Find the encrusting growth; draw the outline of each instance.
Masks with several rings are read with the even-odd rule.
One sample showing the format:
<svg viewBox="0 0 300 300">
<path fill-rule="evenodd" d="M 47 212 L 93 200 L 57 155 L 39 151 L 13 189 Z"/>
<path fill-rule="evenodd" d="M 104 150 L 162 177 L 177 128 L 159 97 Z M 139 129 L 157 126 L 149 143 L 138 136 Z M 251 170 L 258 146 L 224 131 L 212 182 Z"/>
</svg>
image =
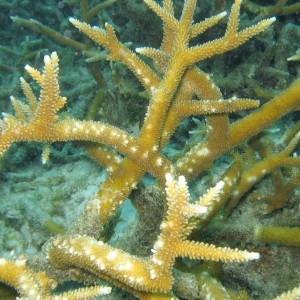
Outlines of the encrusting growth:
<svg viewBox="0 0 300 300">
<path fill-rule="evenodd" d="M 30 85 L 21 77 L 20 82 L 28 104 L 11 97 L 14 114 L 5 114 L 0 124 L 0 157 L 4 154 L 14 142 L 23 141 L 43 142 L 44 146 L 42 161 L 46 162 L 50 154 L 51 143 L 58 141 L 82 141 L 93 142 L 101 147 L 89 145 L 85 148 L 97 161 L 107 168 L 109 174 L 98 193 L 89 201 L 78 222 L 66 233 L 50 239 L 41 252 L 50 268 L 64 272 L 66 279 L 94 283 L 93 276 L 86 278 L 86 274 L 102 278 L 132 293 L 141 299 L 176 299 L 172 294 L 173 277 L 172 272 L 176 257 L 181 257 L 228 262 L 232 261 L 241 262 L 260 258 L 258 253 L 216 247 L 212 245 L 191 241 L 189 237 L 193 229 L 215 209 L 222 192 L 230 194 L 234 187 L 229 174 L 196 203 L 190 204 L 186 180 L 194 179 L 199 173 L 208 169 L 216 159 L 229 150 L 256 135 L 299 105 L 300 85 L 298 80 L 285 91 L 259 109 L 258 100 L 233 98 L 223 99 L 221 92 L 209 76 L 199 69 L 195 64 L 200 61 L 236 48 L 271 25 L 276 18 L 265 19 L 250 27 L 239 30 L 239 23 L 241 0 L 235 0 L 228 18 L 227 28 L 223 37 L 198 45 L 190 46 L 190 41 L 219 22 L 227 13 L 222 13 L 198 23 L 192 22 L 197 0 L 184 0 L 181 18 L 175 19 L 172 0 L 164 0 L 161 5 L 152 0 L 143 0 L 163 21 L 163 40 L 159 49 L 147 47 L 137 48 L 135 52 L 119 41 L 111 25 L 105 23 L 105 30 L 71 18 L 72 24 L 108 51 L 108 60 L 119 61 L 132 71 L 149 95 L 149 103 L 143 124 L 138 135 L 134 135 L 124 130 L 101 122 L 80 120 L 73 118 L 60 118 L 59 111 L 65 106 L 67 99 L 60 95 L 58 75 L 59 69 L 59 59 L 56 52 L 44 57 L 44 68 L 41 72 L 27 65 L 25 69 L 40 87 L 40 95 L 36 98 Z M 166 208 L 164 218 L 150 256 L 141 258 L 98 240 L 104 226 L 147 172 L 151 174 L 166 191 Z M 17 289 L 21 296 L 26 298 L 31 291 L 40 297 L 35 299 L 48 299 L 52 286 L 45 284 L 51 281 L 48 277 L 26 266 L 24 261 L 10 261 L 3 258 L 0 262 L 0 280 Z M 206 123 L 205 138 L 194 145 L 177 160 L 171 161 L 162 151 L 183 118 L 203 113 Z M 254 112 L 234 123 L 230 122 L 228 114 L 236 111 L 255 108 Z M 79 294 L 86 290 L 86 300 L 93 293 L 108 293 L 108 288 L 89 287 L 72 292 Z M 153 68 L 140 58 L 140 54 L 153 60 Z M 29 289 L 19 283 L 28 275 Z M 6 277 L 5 269 L 8 265 L 15 275 Z M 67 299 L 81 299 L 70 292 L 63 297 Z M 76 278 L 72 277 L 70 270 L 76 270 Z M 291 142 L 287 149 L 293 148 L 295 143 Z M 285 160 L 292 159 L 285 153 Z M 268 165 L 270 170 L 276 163 Z"/>
</svg>

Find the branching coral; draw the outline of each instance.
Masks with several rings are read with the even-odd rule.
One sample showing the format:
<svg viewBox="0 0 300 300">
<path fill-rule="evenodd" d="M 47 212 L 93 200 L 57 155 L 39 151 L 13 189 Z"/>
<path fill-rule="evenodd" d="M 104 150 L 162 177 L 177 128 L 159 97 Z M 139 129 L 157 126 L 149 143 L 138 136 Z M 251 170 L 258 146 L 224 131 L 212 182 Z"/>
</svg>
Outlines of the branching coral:
<svg viewBox="0 0 300 300">
<path fill-rule="evenodd" d="M 295 55 L 292 56 L 288 58 L 288 61 L 299 61 L 300 59 L 300 50 L 298 50 Z"/>
<path fill-rule="evenodd" d="M 56 287 L 57 283 L 46 275 L 45 272 L 36 272 L 27 266 L 25 259 L 20 259 L 15 261 L 7 260 L 0 258 L 0 280 L 6 284 L 12 286 L 20 293 L 21 297 L 20 299 L 32 299 L 55 300 L 78 300 L 91 299 L 96 296 L 109 294 L 111 290 L 111 287 L 98 286 L 78 289 L 70 292 L 66 292 L 59 295 L 52 295 L 51 291 Z"/>
<path fill-rule="evenodd" d="M 261 5 L 255 3 L 255 2 L 249 0 L 245 0 L 247 1 L 244 1 L 244 6 L 250 11 L 256 14 L 259 14 L 258 18 L 262 19 L 267 17 L 279 15 L 286 15 L 290 14 L 297 13 L 300 11 L 300 5 L 299 3 L 295 3 L 290 5 L 287 5 L 288 0 L 278 0 L 276 4 L 274 5 L 261 6 Z"/>
<path fill-rule="evenodd" d="M 99 53 L 94 49 L 91 48 L 91 45 L 88 40 L 81 42 L 76 41 L 76 40 L 50 28 L 37 20 L 30 18 L 29 20 L 16 16 L 11 17 L 13 22 L 21 26 L 24 26 L 64 46 L 80 51 L 90 58 L 86 60 L 90 62 L 89 69 L 96 82 L 99 90 L 95 93 L 93 101 L 88 114 L 87 119 L 95 119 L 99 105 L 105 97 L 108 97 L 108 88 L 98 64 L 94 62 L 105 59 L 105 54 Z M 86 22 L 91 22 L 99 12 L 115 3 L 117 0 L 109 0 L 91 7 L 88 1 L 80 1 L 80 8 L 78 2 L 74 5 L 77 9 L 79 16 Z"/>
<path fill-rule="evenodd" d="M 197 0 L 184 0 L 181 17 L 175 18 L 172 0 L 164 0 L 161 6 L 152 0 L 143 0 L 163 21 L 164 38 L 160 48 L 137 48 L 135 53 L 119 41 L 112 26 L 108 24 L 102 29 L 71 18 L 72 24 L 109 52 L 108 59 L 120 62 L 133 72 L 147 92 L 150 99 L 143 125 L 137 136 L 119 128 L 100 122 L 60 118 L 59 111 L 65 106 L 67 99 L 61 96 L 58 82 L 59 60 L 56 51 L 44 58 L 44 69 L 42 73 L 29 66 L 24 67 L 40 87 L 40 96 L 36 97 L 30 85 L 21 77 L 21 85 L 28 102 L 24 103 L 11 97 L 14 115 L 6 114 L 1 122 L 0 151 L 1 156 L 9 149 L 12 143 L 20 141 L 35 141 L 44 143 L 43 162 L 47 160 L 50 153 L 50 144 L 57 141 L 85 141 L 97 143 L 100 147 L 91 146 L 87 148 L 95 159 L 107 168 L 109 174 L 98 193 L 88 203 L 79 221 L 65 234 L 50 240 L 44 250 L 45 259 L 51 268 L 66 271 L 64 280 L 73 279 L 87 282 L 86 274 L 103 278 L 143 299 L 174 299 L 171 289 L 173 282 L 172 271 L 176 257 L 186 257 L 222 261 L 245 261 L 259 258 L 259 254 L 225 248 L 188 240 L 192 230 L 210 218 L 223 203 L 215 200 L 219 198 L 225 199 L 243 184 L 243 176 L 238 187 L 235 182 L 240 177 L 239 170 L 241 159 L 237 158 L 224 176 L 223 180 L 195 204 L 188 203 L 189 196 L 185 179 L 192 180 L 201 172 L 209 169 L 218 157 L 256 135 L 282 117 L 295 109 L 300 101 L 300 87 L 299 79 L 280 95 L 235 123 L 230 122 L 228 114 L 237 111 L 257 108 L 260 102 L 249 99 L 223 99 L 222 94 L 211 78 L 197 67 L 196 63 L 236 48 L 267 28 L 274 22 L 275 18 L 265 19 L 250 27 L 238 30 L 241 0 L 236 0 L 232 7 L 224 36 L 202 44 L 191 46 L 191 40 L 219 22 L 227 13 L 222 13 L 193 24 L 193 15 Z M 150 173 L 162 187 L 166 186 L 166 208 L 164 218 L 150 257 L 141 258 L 97 240 L 104 226 L 146 173 Z M 173 163 L 162 151 L 183 118 L 201 114 L 206 117 L 206 137 Z M 267 165 L 265 173 L 290 162 L 298 165 L 299 161 L 288 156 L 295 147 L 299 137 L 297 133 L 282 153 L 264 159 L 261 163 Z M 25 298 L 27 293 L 19 285 L 20 274 L 12 279 L 1 278 L 4 282 L 15 287 Z M 245 172 L 245 180 L 248 184 L 241 193 L 245 193 L 250 187 L 252 172 Z M 153 68 L 140 58 L 139 53 L 153 60 Z M 42 298 L 45 288 L 43 283 L 35 283 Z M 3 264 L 11 264 L 11 270 L 17 263 L 2 259 Z M 28 267 L 22 264 L 21 274 Z M 67 271 L 76 269 L 76 276 Z"/>
<path fill-rule="evenodd" d="M 212 203 L 217 200 L 224 184 L 220 182 L 205 195 L 195 204 L 188 203 L 189 195 L 184 177 L 180 176 L 177 183 L 168 172 L 166 176 L 167 210 L 166 215 L 160 227 L 161 231 L 152 249 L 152 255 L 148 258 L 141 258 L 128 254 L 121 250 L 116 249 L 102 242 L 88 237 L 80 236 L 73 236 L 58 238 L 51 242 L 47 250 L 47 254 L 51 263 L 58 268 L 68 269 L 74 267 L 85 269 L 120 286 L 130 291 L 141 299 L 147 299 L 152 296 L 147 293 L 168 293 L 173 285 L 172 269 L 176 257 L 189 257 L 195 259 L 201 259 L 222 261 L 226 262 L 231 261 L 245 261 L 259 258 L 258 253 L 252 253 L 225 248 L 218 248 L 212 245 L 185 240 L 196 224 L 195 222 L 188 222 L 189 218 L 195 217 L 206 213 Z"/>
</svg>

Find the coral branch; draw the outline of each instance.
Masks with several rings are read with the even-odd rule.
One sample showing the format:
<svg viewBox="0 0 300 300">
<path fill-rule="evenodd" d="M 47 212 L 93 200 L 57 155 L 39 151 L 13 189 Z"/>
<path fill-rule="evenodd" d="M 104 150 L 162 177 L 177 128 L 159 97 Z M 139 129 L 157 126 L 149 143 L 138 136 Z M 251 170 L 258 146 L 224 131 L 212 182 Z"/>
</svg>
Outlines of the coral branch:
<svg viewBox="0 0 300 300">
<path fill-rule="evenodd" d="M 91 71 L 99 87 L 107 86 L 95 62 L 100 56 L 112 61 L 118 61 L 129 69 L 140 82 L 149 101 L 143 123 L 135 133 L 97 121 L 78 120 L 71 117 L 63 117 L 60 111 L 65 107 L 67 99 L 61 95 L 59 85 L 59 60 L 56 52 L 44 57 L 44 67 L 42 71 L 26 65 L 25 69 L 40 88 L 39 98 L 35 94 L 35 90 L 21 77 L 20 82 L 27 104 L 11 96 L 13 114 L 3 113 L 3 118 L 0 122 L 0 157 L 4 154 L 15 141 L 43 142 L 42 162 L 46 163 L 50 154 L 50 147 L 52 142 L 80 141 L 94 159 L 108 170 L 108 175 L 97 194 L 89 200 L 78 220 L 71 229 L 53 228 L 62 234 L 51 238 L 42 249 L 40 255 L 27 265 L 24 259 L 14 260 L 0 259 L 0 281 L 15 288 L 24 299 L 89 299 L 96 295 L 109 293 L 111 288 L 92 286 L 56 295 L 54 289 L 56 281 L 47 276 L 63 280 L 74 280 L 96 284 L 101 277 L 142 299 L 175 299 L 173 271 L 176 258 L 184 257 L 225 262 L 251 261 L 259 258 L 260 254 L 193 241 L 192 236 L 200 226 L 205 226 L 220 209 L 233 192 L 238 200 L 263 176 L 278 167 L 299 166 L 299 157 L 290 153 L 296 149 L 300 137 L 298 123 L 284 136 L 286 148 L 279 153 L 254 149 L 254 142 L 248 140 L 259 134 L 273 123 L 297 108 L 300 102 L 300 80 L 298 79 L 279 95 L 259 108 L 259 101 L 234 97 L 225 99 L 211 76 L 200 70 L 196 63 L 236 48 L 272 25 L 276 18 L 264 19 L 252 26 L 239 30 L 241 0 L 235 0 L 229 15 L 225 32 L 220 38 L 214 38 L 203 44 L 199 43 L 197 37 L 215 25 L 226 16 L 226 11 L 194 24 L 193 16 L 197 0 L 184 0 L 181 15 L 177 16 L 177 7 L 172 0 L 165 0 L 160 4 L 153 0 L 144 0 L 145 4 L 162 19 L 163 39 L 159 48 L 139 47 L 133 51 L 119 39 L 113 26 L 107 23 L 101 28 L 87 23 L 105 6 L 112 4 L 116 0 L 109 0 L 90 9 L 87 0 L 81 2 L 82 22 L 74 18 L 69 18 L 72 24 L 104 49 L 105 55 L 95 55 L 90 41 L 83 44 L 67 39 L 35 21 L 28 21 L 18 18 L 12 19 L 74 49 L 89 50 L 92 62 Z M 105 227 L 127 197 L 135 196 L 133 192 L 145 174 L 150 174 L 161 188 L 165 188 L 165 196 L 155 200 L 165 204 L 165 209 L 160 214 L 160 223 L 156 227 L 157 232 L 149 244 L 153 246 L 148 256 L 134 255 L 98 239 L 105 235 Z M 191 202 L 186 180 L 193 180 L 203 171 L 207 171 L 220 156 L 229 151 L 232 163 L 226 172 L 212 172 L 212 182 L 220 181 L 197 201 Z M 176 130 L 183 118 L 203 114 L 201 139 L 180 142 L 185 149 L 179 155 L 171 153 L 170 148 L 165 147 L 172 136 L 178 137 Z M 289 196 L 297 186 L 298 174 L 274 170 L 274 185 Z M 229 119 L 229 114 L 247 109 L 257 109 L 243 117 L 240 113 Z M 95 115 L 95 104 L 106 95 L 101 90 L 92 105 L 92 115 Z M 286 1 L 279 1 L 275 9 L 284 9 Z M 284 181 L 288 174 L 291 181 Z M 147 206 L 144 210 L 153 214 Z M 38 270 L 46 270 L 48 275 Z M 45 221 L 43 227 L 48 227 Z"/>
<path fill-rule="evenodd" d="M 132 292 L 136 291 L 156 293 L 167 293 L 171 288 L 173 283 L 172 268 L 175 262 L 175 258 L 180 256 L 198 259 L 216 260 L 225 262 L 232 261 L 247 261 L 259 258 L 259 254 L 245 251 L 234 250 L 227 248 L 218 248 L 212 245 L 186 241 L 188 231 L 184 230 L 188 220 L 191 216 L 205 213 L 213 201 L 217 201 L 223 186 L 222 182 L 218 184 L 199 200 L 199 203 L 190 206 L 189 201 L 189 196 L 186 181 L 181 175 L 177 181 L 168 173 L 166 177 L 167 210 L 165 218 L 161 225 L 161 232 L 154 244 L 152 251 L 153 255 L 148 258 L 141 258 L 127 253 L 102 242 L 86 236 L 73 236 L 57 238 L 51 241 L 47 249 L 47 255 L 51 264 L 60 269 L 67 269 L 75 267 L 84 269 L 112 282 L 117 285 Z M 207 205 L 205 208 L 201 204 Z"/>
<path fill-rule="evenodd" d="M 32 299 L 55 300 L 86 300 L 94 298 L 95 296 L 106 295 L 112 291 L 110 287 L 99 286 L 83 288 L 63 293 L 59 295 L 52 295 L 51 290 L 55 288 L 57 284 L 54 280 L 50 279 L 45 273 L 36 272 L 28 267 L 25 260 L 19 260 L 13 261 L 0 258 L 0 281 L 16 289 L 23 299 Z"/>
</svg>

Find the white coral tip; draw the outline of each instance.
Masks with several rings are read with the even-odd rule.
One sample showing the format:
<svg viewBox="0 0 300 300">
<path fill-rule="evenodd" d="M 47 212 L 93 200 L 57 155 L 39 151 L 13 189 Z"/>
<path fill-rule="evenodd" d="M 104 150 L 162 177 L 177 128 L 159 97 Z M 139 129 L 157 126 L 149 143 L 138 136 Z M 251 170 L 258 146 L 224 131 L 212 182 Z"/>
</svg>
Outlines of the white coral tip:
<svg viewBox="0 0 300 300">
<path fill-rule="evenodd" d="M 215 186 L 218 191 L 221 191 L 223 188 L 225 184 L 224 181 L 223 182 L 222 180 L 218 182 L 216 186 Z"/>
<path fill-rule="evenodd" d="M 138 53 L 140 53 L 144 50 L 143 49 L 142 47 L 138 47 L 134 50 Z"/>
<path fill-rule="evenodd" d="M 204 206 L 197 205 L 196 207 L 196 211 L 198 215 L 207 213 L 207 211 L 208 211 L 206 207 Z"/>
<path fill-rule="evenodd" d="M 165 176 L 167 182 L 171 182 L 173 179 L 172 175 L 169 173 L 168 172 Z"/>
<path fill-rule="evenodd" d="M 51 54 L 51 59 L 55 59 L 54 58 L 56 59 L 58 56 L 56 51 L 53 51 Z"/>
<path fill-rule="evenodd" d="M 221 18 L 225 17 L 227 14 L 227 12 L 225 11 L 221 13 L 217 16 L 219 16 Z"/>
<path fill-rule="evenodd" d="M 111 293 L 111 287 L 100 287 L 99 291 L 100 289 L 100 294 L 102 295 L 106 295 Z"/>
<path fill-rule="evenodd" d="M 44 58 L 44 62 L 45 64 L 49 64 L 51 61 L 50 56 L 49 55 L 45 55 Z"/>
<path fill-rule="evenodd" d="M 252 252 L 248 254 L 249 259 L 254 260 L 259 259 L 260 258 L 260 254 L 255 252 Z"/>
<path fill-rule="evenodd" d="M 186 180 L 184 176 L 179 176 L 178 181 L 179 185 L 186 185 Z"/>
</svg>

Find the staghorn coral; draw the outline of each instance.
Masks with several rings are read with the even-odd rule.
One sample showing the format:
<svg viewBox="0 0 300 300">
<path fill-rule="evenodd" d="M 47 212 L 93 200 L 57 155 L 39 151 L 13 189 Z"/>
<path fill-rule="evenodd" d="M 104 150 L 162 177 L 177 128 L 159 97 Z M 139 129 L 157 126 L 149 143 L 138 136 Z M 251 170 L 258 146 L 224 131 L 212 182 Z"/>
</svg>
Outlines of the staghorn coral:
<svg viewBox="0 0 300 300">
<path fill-rule="evenodd" d="M 28 83 L 21 78 L 22 87 L 28 101 L 28 105 L 11 97 L 15 115 L 5 114 L 1 126 L 0 151 L 2 155 L 15 141 L 38 141 L 44 143 L 43 161 L 46 162 L 50 153 L 49 145 L 54 142 L 74 140 L 94 142 L 108 147 L 89 148 L 91 155 L 101 164 L 108 168 L 109 175 L 96 196 L 90 200 L 78 223 L 66 234 L 50 240 L 45 249 L 46 261 L 52 269 L 65 269 L 65 279 L 75 279 L 82 282 L 86 272 L 106 279 L 143 299 L 168 299 L 173 280 L 171 273 L 176 256 L 186 256 L 201 259 L 211 259 L 224 261 L 258 259 L 257 254 L 215 247 L 187 240 L 190 233 L 203 219 L 201 214 L 202 206 L 209 208 L 208 213 L 204 215 L 204 219 L 209 219 L 211 212 L 215 212 L 218 202 L 189 204 L 186 184 L 182 176 L 177 183 L 172 176 L 183 175 L 190 180 L 194 178 L 201 172 L 210 168 L 214 160 L 226 152 L 257 134 L 286 114 L 292 111 L 299 103 L 300 86 L 298 80 L 285 91 L 259 109 L 235 123 L 230 123 L 228 114 L 236 111 L 258 107 L 258 101 L 247 99 L 223 99 L 220 91 L 208 75 L 201 71 L 195 64 L 200 61 L 236 48 L 271 25 L 276 20 L 272 18 L 238 31 L 240 1 L 235 1 L 230 14 L 226 31 L 224 37 L 194 46 L 190 46 L 191 40 L 219 22 L 227 13 L 223 13 L 194 24 L 192 18 L 197 1 L 191 0 L 185 1 L 181 17 L 176 20 L 171 0 L 165 0 L 162 6 L 151 0 L 144 1 L 163 21 L 164 39 L 160 48 L 139 48 L 135 51 L 150 58 L 154 61 L 154 69 L 142 61 L 139 56 L 118 40 L 111 25 L 106 24 L 104 30 L 73 19 L 69 21 L 109 51 L 108 60 L 119 60 L 132 71 L 139 80 L 149 95 L 150 100 L 145 120 L 138 136 L 129 133 L 124 130 L 99 122 L 60 118 L 58 112 L 66 105 L 66 98 L 61 96 L 58 83 L 58 57 L 55 52 L 44 58 L 45 67 L 42 73 L 32 67 L 26 66 L 26 70 L 42 89 L 38 100 Z M 132 256 L 97 239 L 105 224 L 120 206 L 146 172 L 154 176 L 162 187 L 167 185 L 166 210 L 160 233 L 154 245 L 153 255 L 146 259 Z M 206 115 L 206 137 L 200 142 L 195 144 L 173 164 L 162 151 L 181 120 L 187 116 L 200 114 Z M 225 175 L 223 191 L 225 195 L 231 193 L 239 176 L 234 171 L 232 177 Z M 217 184 L 217 190 L 213 189 L 211 198 L 215 198 L 221 187 Z M 76 276 L 68 273 L 69 269 L 78 269 Z M 166 249 L 161 250 L 161 239 L 168 245 Z M 142 277 L 136 276 L 142 273 Z M 100 249 L 102 254 L 98 255 Z"/>
<path fill-rule="evenodd" d="M 70 235 L 55 238 L 48 243 L 45 251 L 49 262 L 58 269 L 69 269 L 74 267 L 91 272 L 114 283 L 133 293 L 141 299 L 155 299 L 153 293 L 158 294 L 156 299 L 172 299 L 172 297 L 162 295 L 169 291 L 173 283 L 172 268 L 176 257 L 183 256 L 190 257 L 194 259 L 220 260 L 225 262 L 232 261 L 240 262 L 259 258 L 259 254 L 227 248 L 219 248 L 212 245 L 190 241 L 186 239 L 196 223 L 192 222 L 187 222 L 189 218 L 193 218 L 206 213 L 213 202 L 217 200 L 224 184 L 222 180 L 194 204 L 188 203 L 189 195 L 185 179 L 182 175 L 176 182 L 169 172 L 166 177 L 167 211 L 165 218 L 161 225 L 161 231 L 153 247 L 151 256 L 146 259 L 131 255 L 102 242 L 86 236 Z M 23 297 L 29 296 L 44 299 L 52 299 L 46 294 L 56 285 L 44 273 L 40 274 L 30 269 L 25 265 L 25 261 L 9 261 L 1 258 L 0 280 L 16 288 Z M 98 294 L 106 294 L 110 289 L 100 287 L 100 288 L 89 288 L 63 294 L 56 299 L 81 299 L 79 295 L 92 296 Z M 10 270 L 7 274 L 5 270 Z"/>
<path fill-rule="evenodd" d="M 73 266 L 88 270 L 130 291 L 141 299 L 150 299 L 152 293 L 162 294 L 169 292 L 173 284 L 172 269 L 176 257 L 189 257 L 195 259 L 220 260 L 225 262 L 230 261 L 246 261 L 259 258 L 259 254 L 225 248 L 218 248 L 212 245 L 185 240 L 195 224 L 188 224 L 188 219 L 205 213 L 213 202 L 216 201 L 224 183 L 220 182 L 205 195 L 195 204 L 188 204 L 189 195 L 184 177 L 180 176 L 177 183 L 168 172 L 166 176 L 167 210 L 165 218 L 160 226 L 161 232 L 157 238 L 152 250 L 152 255 L 148 258 L 140 258 L 136 256 L 130 255 L 121 250 L 116 249 L 102 242 L 88 237 L 78 236 L 71 236 L 66 239 L 65 237 L 54 239 L 47 248 L 47 254 L 51 263 L 58 268 L 68 269 Z"/>
<path fill-rule="evenodd" d="M 56 300 L 62 300 L 66 299 L 70 300 L 91 299 L 96 296 L 109 294 L 112 288 L 103 286 L 84 288 L 80 288 L 74 291 L 62 293 L 61 295 L 51 295 L 51 290 L 56 287 L 56 282 L 45 274 L 45 272 L 36 272 L 28 267 L 25 260 L 21 259 L 14 261 L 6 260 L 2 258 L 0 260 L 0 280 L 8 285 L 12 286 L 20 293 L 22 297 L 17 299 L 33 299 Z"/>
<path fill-rule="evenodd" d="M 287 228 L 281 227 L 258 226 L 255 231 L 255 238 L 260 241 L 266 243 L 278 244 L 295 246 L 298 247 L 300 246 L 300 228 L 298 227 Z"/>
<path fill-rule="evenodd" d="M 298 50 L 295 55 L 292 56 L 287 59 L 289 61 L 299 61 L 300 59 L 300 50 Z"/>
<path fill-rule="evenodd" d="M 285 300 L 298 299 L 300 296 L 300 287 L 298 287 L 292 290 L 282 294 L 275 298 L 274 300 Z"/>
<path fill-rule="evenodd" d="M 297 14 L 300 10 L 300 3 L 294 3 L 289 5 L 287 4 L 288 0 L 278 0 L 275 5 L 271 5 L 263 6 L 255 3 L 255 2 L 249 0 L 245 0 L 247 1 L 244 1 L 244 5 L 247 9 L 253 13 L 258 14 L 259 14 L 258 18 L 260 19 L 272 16 L 279 15 Z"/>
<path fill-rule="evenodd" d="M 59 44 L 74 50 L 82 52 L 84 55 L 90 57 L 86 60 L 90 62 L 88 66 L 90 72 L 97 84 L 98 90 L 93 96 L 93 101 L 90 107 L 87 119 L 95 119 L 100 105 L 106 98 L 110 97 L 109 90 L 104 79 L 104 76 L 97 62 L 97 61 L 105 59 L 106 54 L 91 48 L 91 45 L 88 40 L 83 42 L 79 42 L 72 38 L 71 34 L 68 29 L 60 28 L 59 31 L 51 28 L 32 18 L 27 19 L 12 15 L 11 20 L 20 26 L 24 26 L 37 33 L 54 41 Z M 101 11 L 115 3 L 117 0 L 109 0 L 102 3 L 95 4 L 88 1 L 82 1 L 79 3 L 67 4 L 71 6 L 74 14 L 80 16 L 84 21 L 89 22 L 95 18 Z M 58 13 L 58 24 L 65 24 L 61 19 L 63 17 Z M 63 9 L 66 4 L 61 2 L 57 4 Z M 48 10 L 55 14 L 56 8 L 54 11 Z M 38 44 L 42 44 L 40 40 Z M 31 57 L 34 53 L 30 53 Z"/>
</svg>

